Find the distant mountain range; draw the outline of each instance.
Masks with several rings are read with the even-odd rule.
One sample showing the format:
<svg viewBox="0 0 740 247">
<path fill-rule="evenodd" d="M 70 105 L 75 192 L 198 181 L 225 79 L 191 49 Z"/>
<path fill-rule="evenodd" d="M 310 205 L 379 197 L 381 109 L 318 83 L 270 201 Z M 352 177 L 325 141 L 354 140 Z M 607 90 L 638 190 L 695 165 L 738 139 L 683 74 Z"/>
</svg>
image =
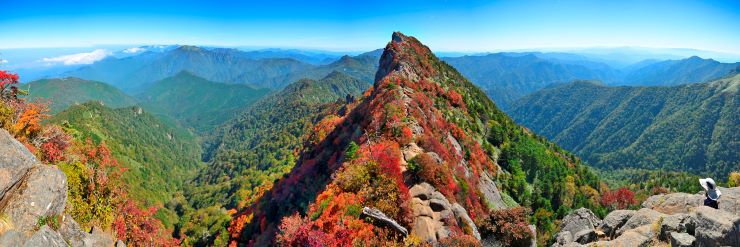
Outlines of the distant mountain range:
<svg viewBox="0 0 740 247">
<path fill-rule="evenodd" d="M 515 120 L 554 141 L 565 148 L 578 154 L 594 166 L 605 169 L 631 168 L 665 169 L 677 171 L 688 171 L 701 175 L 708 175 L 723 178 L 730 172 L 740 169 L 740 154 L 736 151 L 740 149 L 740 102 L 737 97 L 740 86 L 740 74 L 711 82 L 665 87 L 613 87 L 598 83 L 581 81 L 547 88 L 518 100 L 512 105 L 510 113 Z M 702 61 L 696 58 L 682 60 L 684 65 Z M 677 63 L 667 63 L 673 66 Z"/>
<path fill-rule="evenodd" d="M 713 60 L 694 57 L 678 60 L 655 61 L 651 60 L 645 61 L 620 69 L 577 55 L 564 53 L 499 53 L 482 56 L 467 56 L 443 59 L 479 86 L 501 107 L 506 111 L 516 99 L 553 84 L 567 83 L 573 80 L 599 80 L 611 85 L 639 85 L 643 86 L 662 85 L 676 85 L 685 83 L 700 82 L 716 79 L 726 75 L 736 68 L 740 66 L 740 63 L 721 63 Z"/>
<path fill-rule="evenodd" d="M 208 80 L 236 84 L 245 84 L 260 88 L 280 89 L 292 81 L 302 78 L 320 79 L 335 70 L 344 72 L 356 78 L 370 81 L 374 74 L 377 62 L 377 52 L 366 53 L 354 57 L 346 56 L 328 64 L 318 65 L 300 61 L 290 57 L 272 57 L 279 54 L 256 52 L 246 52 L 235 49 L 219 48 L 205 48 L 193 46 L 181 46 L 165 52 L 144 52 L 139 55 L 121 58 L 111 57 L 66 73 L 65 75 L 94 80 L 105 81 L 128 92 L 136 92 L 157 81 L 174 75 L 185 70 Z"/>
</svg>

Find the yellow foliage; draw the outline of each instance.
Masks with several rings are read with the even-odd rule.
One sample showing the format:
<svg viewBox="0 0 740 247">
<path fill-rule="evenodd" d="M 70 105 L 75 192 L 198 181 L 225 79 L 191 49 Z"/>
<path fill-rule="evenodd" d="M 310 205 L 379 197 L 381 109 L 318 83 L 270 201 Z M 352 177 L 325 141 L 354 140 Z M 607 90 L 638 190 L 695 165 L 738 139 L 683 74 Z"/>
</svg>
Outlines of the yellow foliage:
<svg viewBox="0 0 740 247">
<path fill-rule="evenodd" d="M 731 187 L 735 187 L 740 186 L 740 172 L 736 171 L 732 172 L 731 172 L 728 179 L 728 186 Z"/>
</svg>

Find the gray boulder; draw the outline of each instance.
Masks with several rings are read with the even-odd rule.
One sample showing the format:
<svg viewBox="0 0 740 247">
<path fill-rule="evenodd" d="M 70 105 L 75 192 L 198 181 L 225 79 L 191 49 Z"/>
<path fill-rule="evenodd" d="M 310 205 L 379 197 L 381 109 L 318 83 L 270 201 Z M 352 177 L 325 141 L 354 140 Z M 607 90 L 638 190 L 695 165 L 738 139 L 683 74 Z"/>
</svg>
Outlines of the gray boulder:
<svg viewBox="0 0 740 247">
<path fill-rule="evenodd" d="M 695 225 L 695 234 L 697 246 L 740 246 L 740 216 L 721 210 L 717 210 L 706 206 L 701 206 L 696 208 L 692 214 L 693 222 Z"/>
<path fill-rule="evenodd" d="M 360 218 L 370 218 L 376 224 L 387 227 L 391 228 L 391 229 L 400 233 L 404 236 L 408 235 L 408 230 L 399 224 L 394 220 L 388 217 L 383 213 L 380 210 L 367 207 L 364 207 L 361 213 Z"/>
<path fill-rule="evenodd" d="M 635 214 L 635 210 L 615 210 L 607 215 L 602 221 L 602 223 L 599 227 L 604 233 L 608 237 L 613 237 L 616 232 L 616 230 L 620 228 Z"/>
<path fill-rule="evenodd" d="M 661 240 L 670 240 L 670 232 L 683 233 L 689 233 L 693 234 L 694 230 L 692 218 L 687 214 L 676 214 L 670 215 L 664 217 L 661 223 L 659 236 Z"/>
<path fill-rule="evenodd" d="M 15 191 L 15 192 L 2 199 L 6 202 L 0 209 L 10 220 L 18 231 L 23 232 L 33 231 L 36 227 L 39 218 L 59 215 L 63 213 L 67 196 L 67 182 L 65 174 L 61 171 L 50 166 L 44 165 L 37 165 L 29 170 L 24 180 Z"/>
<path fill-rule="evenodd" d="M 26 247 L 64 247 L 69 246 L 65 242 L 61 235 L 57 232 L 53 230 L 46 225 L 44 225 L 27 240 L 23 246 Z"/>
<path fill-rule="evenodd" d="M 118 240 L 115 245 L 115 247 L 126 247 L 126 245 L 123 241 L 119 240 Z"/>
<path fill-rule="evenodd" d="M 654 210 L 647 208 L 642 208 L 635 213 L 625 224 L 616 231 L 615 236 L 619 236 L 628 230 L 635 229 L 641 226 L 645 225 L 649 225 L 659 218 L 663 216 L 663 214 Z"/>
<path fill-rule="evenodd" d="M 15 187 L 31 167 L 37 163 L 36 158 L 20 143 L 15 139 L 4 129 L 0 129 L 0 199 L 2 199 L 8 191 Z"/>
<path fill-rule="evenodd" d="M 561 232 L 568 232 L 572 234 L 575 234 L 585 230 L 594 230 L 597 225 L 598 227 L 601 223 L 601 221 L 591 210 L 584 208 L 579 208 L 563 218 L 561 226 Z M 575 235 L 571 237 L 575 242 Z"/>
<path fill-rule="evenodd" d="M 690 247 L 694 246 L 694 245 L 696 238 L 687 233 L 681 233 L 674 232 L 670 233 L 670 239 L 671 247 Z"/>
<path fill-rule="evenodd" d="M 689 213 L 689 209 L 698 206 L 703 205 L 704 196 L 699 195 L 695 194 L 681 193 L 672 193 L 670 194 L 666 194 L 654 195 L 650 197 L 643 202 L 642 207 L 652 209 L 658 212 L 666 214 Z"/>
</svg>

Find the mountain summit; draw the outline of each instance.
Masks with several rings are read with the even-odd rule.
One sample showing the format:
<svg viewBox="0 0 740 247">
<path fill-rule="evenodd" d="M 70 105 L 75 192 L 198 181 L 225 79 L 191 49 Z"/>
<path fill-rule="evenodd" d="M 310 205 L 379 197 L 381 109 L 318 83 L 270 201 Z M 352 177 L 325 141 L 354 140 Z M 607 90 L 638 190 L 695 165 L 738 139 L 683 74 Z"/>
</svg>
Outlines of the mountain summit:
<svg viewBox="0 0 740 247">
<path fill-rule="evenodd" d="M 231 241 L 261 246 L 271 244 L 290 246 L 310 245 L 323 246 L 346 246 L 354 243 L 383 246 L 405 242 L 455 245 L 470 243 L 502 241 L 507 244 L 530 244 L 535 237 L 522 205 L 548 217 L 538 218 L 537 227 L 546 232 L 551 231 L 556 209 L 565 213 L 576 207 L 596 207 L 594 196 L 585 194 L 598 188 L 599 181 L 573 156 L 517 125 L 488 99 L 483 92 L 438 58 L 415 38 L 396 32 L 384 50 L 373 86 L 358 101 L 351 101 L 333 111 L 326 111 L 306 138 L 294 168 L 280 180 L 265 185 L 234 215 L 229 229 Z M 512 222 L 509 228 L 496 227 L 501 219 Z"/>
</svg>

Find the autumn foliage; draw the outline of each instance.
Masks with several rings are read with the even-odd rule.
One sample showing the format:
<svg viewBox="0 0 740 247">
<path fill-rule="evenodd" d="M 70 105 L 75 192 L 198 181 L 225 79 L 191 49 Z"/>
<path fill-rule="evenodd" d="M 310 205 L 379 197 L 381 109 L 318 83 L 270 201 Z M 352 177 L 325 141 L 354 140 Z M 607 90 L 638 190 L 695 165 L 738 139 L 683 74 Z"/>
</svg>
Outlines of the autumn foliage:
<svg viewBox="0 0 740 247">
<path fill-rule="evenodd" d="M 602 192 L 601 201 L 602 206 L 612 209 L 625 209 L 631 206 L 636 204 L 635 196 L 632 191 L 624 187 L 615 190 Z"/>
<path fill-rule="evenodd" d="M 69 214 L 85 229 L 89 229 L 94 225 L 107 229 L 111 229 L 130 246 L 175 246 L 179 244 L 178 240 L 171 237 L 171 232 L 166 231 L 159 220 L 153 217 L 156 208 L 141 209 L 139 203 L 128 198 L 126 188 L 121 178 L 124 171 L 104 143 L 97 144 L 88 139 L 84 140 L 75 139 L 67 133 L 63 127 L 42 122 L 49 117 L 48 103 L 36 102 L 29 102 L 17 96 L 25 93 L 16 87 L 19 79 L 17 74 L 0 70 L 0 128 L 5 129 L 24 145 L 42 161 L 59 167 L 67 176 L 68 194 L 65 213 Z"/>
<path fill-rule="evenodd" d="M 527 213 L 527 209 L 520 207 L 516 207 L 518 208 L 495 210 L 491 211 L 490 215 L 481 222 L 479 229 L 483 236 L 492 235 L 504 241 L 505 246 L 530 246 L 529 240 L 534 236 L 528 226 Z"/>
</svg>

